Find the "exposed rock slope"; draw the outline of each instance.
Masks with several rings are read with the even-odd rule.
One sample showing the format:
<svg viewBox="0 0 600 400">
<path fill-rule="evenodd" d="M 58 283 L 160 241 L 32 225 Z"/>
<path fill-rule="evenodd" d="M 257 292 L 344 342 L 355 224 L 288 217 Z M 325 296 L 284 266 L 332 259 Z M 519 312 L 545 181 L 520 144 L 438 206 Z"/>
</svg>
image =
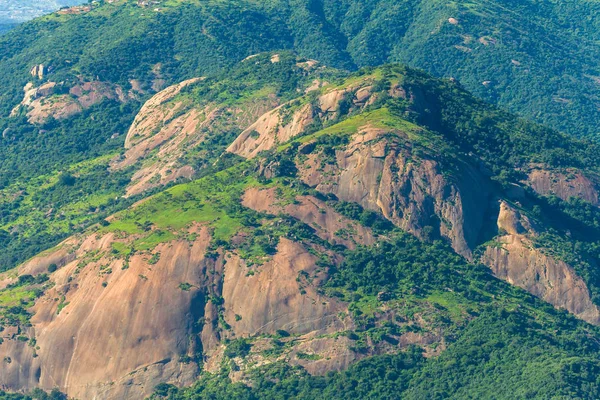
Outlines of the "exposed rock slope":
<svg viewBox="0 0 600 400">
<path fill-rule="evenodd" d="M 565 309 L 583 319 L 594 324 L 600 324 L 600 308 L 591 301 L 588 288 L 582 278 L 578 276 L 572 267 L 561 261 L 544 254 L 542 250 L 536 248 L 529 237 L 536 234 L 526 217 L 521 216 L 518 212 L 506 203 L 502 201 L 498 218 L 498 228 L 504 233 L 496 239 L 496 243 L 487 247 L 481 261 L 489 266 L 496 276 L 524 289 L 554 305 Z"/>
<path fill-rule="evenodd" d="M 594 181 L 573 169 L 576 185 L 566 175 L 542 166 L 522 182 L 501 186 L 480 157 L 434 129 L 440 124 L 431 108 L 431 93 L 405 82 L 405 76 L 391 70 L 368 73 L 331 86 L 320 87 L 285 103 L 271 89 L 258 88 L 242 100 L 206 101 L 194 91 L 210 90 L 202 79 L 188 80 L 158 93 L 145 104 L 128 132 L 125 153 L 112 161 L 112 171 L 137 168 L 127 194 L 134 195 L 197 173 L 193 150 L 228 131 L 228 153 L 241 157 L 233 166 L 147 198 L 0 277 L 0 287 L 17 300 L 0 308 L 2 323 L 0 385 L 12 390 L 57 387 L 76 398 L 139 398 L 149 395 L 158 383 L 189 385 L 204 371 L 226 371 L 231 379 L 243 381 L 254 366 L 280 362 L 301 366 L 314 375 L 343 369 L 353 362 L 370 355 L 395 352 L 412 344 L 422 345 L 425 356 L 434 356 L 445 350 L 447 333 L 474 318 L 475 312 L 453 306 L 455 293 L 447 286 L 424 295 L 420 284 L 407 288 L 408 298 L 395 298 L 379 288 L 373 293 L 352 292 L 352 285 L 331 288 L 325 284 L 348 255 L 388 244 L 396 233 L 392 224 L 427 242 L 442 241 L 467 260 L 485 263 L 496 276 L 594 324 L 600 324 L 600 312 L 583 277 L 556 255 L 535 246 L 537 236 L 554 228 L 531 212 L 540 195 L 554 194 L 564 199 L 575 196 L 596 205 L 597 191 Z M 359 267 L 376 273 L 378 266 L 367 261 Z M 444 267 L 427 261 L 428 275 Z M 423 124 L 419 113 L 428 113 L 429 122 Z M 441 245 L 454 259 L 463 259 Z"/>
</svg>

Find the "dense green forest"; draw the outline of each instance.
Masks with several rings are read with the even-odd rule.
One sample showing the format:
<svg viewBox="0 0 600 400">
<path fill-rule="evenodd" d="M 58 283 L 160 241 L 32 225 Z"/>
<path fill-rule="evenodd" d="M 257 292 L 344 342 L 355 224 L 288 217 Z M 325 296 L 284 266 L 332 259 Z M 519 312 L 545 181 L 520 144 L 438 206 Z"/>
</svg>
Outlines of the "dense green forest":
<svg viewBox="0 0 600 400">
<path fill-rule="evenodd" d="M 153 79 L 152 67 L 159 63 L 163 66 L 162 75 L 172 81 L 214 72 L 251 54 L 276 49 L 293 49 L 303 56 L 316 59 L 333 67 L 349 69 L 393 61 L 424 69 L 438 76 L 455 77 L 477 95 L 551 127 L 579 136 L 597 134 L 600 72 L 597 68 L 599 28 L 596 16 L 600 11 L 597 2 L 586 0 L 576 4 L 552 1 L 521 0 L 507 4 L 486 0 L 466 4 L 427 0 L 324 0 L 271 0 L 263 2 L 201 2 L 188 0 L 162 2 L 159 12 L 137 6 L 135 1 L 118 1 L 81 15 L 45 17 L 22 25 L 0 40 L 0 64 L 5 76 L 1 86 L 3 115 L 17 100 L 29 69 L 35 62 L 53 65 L 57 81 L 75 73 L 126 85 L 132 77 L 148 83 Z"/>
</svg>

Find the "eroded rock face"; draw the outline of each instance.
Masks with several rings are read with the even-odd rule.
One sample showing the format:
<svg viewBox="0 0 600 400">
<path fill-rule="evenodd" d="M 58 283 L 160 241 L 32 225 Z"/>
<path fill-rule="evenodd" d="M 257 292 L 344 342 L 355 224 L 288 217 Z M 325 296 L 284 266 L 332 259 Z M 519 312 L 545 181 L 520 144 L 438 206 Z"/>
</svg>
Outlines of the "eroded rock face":
<svg viewBox="0 0 600 400">
<path fill-rule="evenodd" d="M 139 164 L 127 189 L 127 196 L 138 194 L 152 188 L 168 184 L 180 178 L 191 178 L 195 174 L 198 167 L 187 162 L 184 156 L 191 150 L 203 143 L 213 133 L 221 134 L 228 131 L 240 131 L 254 121 L 256 117 L 277 104 L 277 99 L 269 98 L 244 107 L 233 107 L 219 106 L 212 104 L 200 105 L 193 103 L 189 97 L 179 96 L 184 88 L 201 82 L 204 78 L 194 78 L 169 87 L 160 92 L 147 101 L 136 117 L 128 132 L 125 143 L 125 153 L 112 161 L 111 170 L 118 170 Z"/>
<path fill-rule="evenodd" d="M 253 158 L 262 151 L 271 149 L 278 144 L 283 144 L 304 131 L 309 124 L 313 122 L 313 109 L 311 104 L 306 104 L 292 114 L 288 123 L 285 123 L 284 118 L 285 110 L 283 105 L 263 115 L 253 124 L 243 131 L 240 135 L 226 150 L 230 152 L 246 158 Z"/>
<path fill-rule="evenodd" d="M 290 215 L 312 227 L 319 237 L 330 242 L 343 245 L 351 249 L 355 248 L 357 244 L 372 245 L 377 241 L 371 230 L 354 221 L 342 216 L 322 201 L 312 196 L 299 196 L 291 203 L 286 204 L 276 197 L 276 188 L 267 189 L 251 188 L 245 192 L 242 201 L 243 205 L 256 211 L 277 215 L 283 213 Z"/>
<path fill-rule="evenodd" d="M 504 196 L 520 202 L 526 198 L 525 190 L 514 184 L 504 193 L 499 193 L 493 186 L 484 172 L 466 162 L 455 160 L 453 171 L 443 166 L 435 159 L 417 151 L 406 135 L 401 132 L 373 127 L 367 124 L 351 136 L 350 144 L 335 148 L 333 160 L 319 151 L 299 149 L 301 154 L 296 163 L 299 175 L 305 183 L 321 192 L 335 195 L 339 200 L 358 203 L 367 209 L 379 211 L 396 225 L 422 239 L 429 240 L 439 237 L 447 239 L 455 251 L 470 260 L 474 260 L 473 249 L 492 235 L 493 228 L 489 227 L 489 218 L 496 216 L 501 247 L 488 247 L 481 261 L 490 267 L 498 277 L 525 289 L 558 307 L 564 308 L 586 321 L 598 324 L 598 308 L 592 303 L 585 283 L 570 266 L 535 249 L 531 240 L 537 228 L 526 218 L 508 211 L 507 203 L 502 203 L 499 210 L 493 203 Z M 575 170 L 569 175 L 536 168 L 531 171 L 528 184 L 541 195 L 554 194 L 566 200 L 571 197 L 579 197 L 593 204 L 598 204 L 598 195 L 594 181 Z M 359 107 L 372 101 L 373 97 L 371 85 L 350 89 L 331 90 L 320 96 L 312 113 L 313 117 L 326 121 L 336 116 L 343 102 Z M 335 227 L 331 225 L 320 231 L 317 226 L 327 225 L 326 217 L 314 218 L 309 210 L 308 199 L 296 199 L 299 203 L 286 207 L 278 206 L 272 195 L 264 192 L 246 193 L 245 204 L 257 210 L 273 213 L 284 211 L 315 227 L 320 236 Z M 271 149 L 278 144 L 278 130 L 283 129 L 276 112 L 254 127 L 265 127 L 252 138 L 246 131 L 228 150 L 248 158 L 254 158 L 259 151 Z M 393 86 L 388 95 L 409 99 L 419 108 L 419 94 L 409 94 L 400 86 Z M 287 139 L 299 134 L 294 132 Z"/>
<path fill-rule="evenodd" d="M 477 171 L 465 165 L 453 181 L 447 179 L 436 161 L 415 156 L 409 148 L 386 136 L 387 131 L 367 127 L 354 136 L 347 148 L 336 150 L 336 162 L 322 167 L 318 154 L 310 154 L 307 162 L 297 166 L 304 182 L 322 192 L 335 194 L 340 200 L 359 203 L 365 208 L 378 211 L 397 225 L 419 237 L 427 239 L 441 236 L 449 239 L 455 251 L 469 259 L 473 258 L 472 251 L 481 230 L 490 194 L 488 186 Z"/>
<path fill-rule="evenodd" d="M 177 103 L 171 107 L 163 107 L 167 102 L 180 93 L 182 89 L 203 79 L 201 78 L 193 78 L 168 87 L 155 95 L 149 100 L 144 105 L 134 120 L 128 132 L 125 143 L 125 148 L 129 149 L 149 136 L 152 136 L 156 128 L 161 124 L 172 119 L 182 107 L 182 103 Z"/>
<path fill-rule="evenodd" d="M 566 201 L 573 197 L 579 198 L 597 206 L 600 206 L 597 182 L 584 175 L 579 171 L 574 170 L 566 173 L 548 170 L 543 168 L 533 168 L 529 173 L 528 178 L 526 183 L 539 194 L 544 195 L 554 195 Z"/>
<path fill-rule="evenodd" d="M 206 257 L 211 238 L 208 229 L 200 224 L 188 227 L 193 239 L 176 239 L 124 258 L 115 252 L 116 245 L 130 246 L 136 235 L 124 237 L 117 233 L 92 234 L 68 240 L 52 252 L 31 260 L 20 268 L 19 274 L 46 274 L 49 263 L 56 263 L 60 268 L 49 276 L 53 284 L 32 307 L 31 328 L 7 328 L 1 333 L 0 358 L 6 363 L 0 371 L 0 385 L 11 390 L 25 390 L 37 387 L 48 389 L 57 387 L 75 398 L 100 399 L 143 398 L 151 393 L 159 382 L 168 382 L 181 386 L 192 384 L 200 372 L 197 362 L 185 361 L 204 356 L 208 368 L 216 363 L 224 348 L 223 340 L 262 334 L 275 335 L 280 328 L 294 335 L 307 335 L 299 343 L 305 346 L 313 340 L 322 340 L 319 335 L 343 331 L 352 325 L 345 303 L 319 294 L 315 287 L 326 275 L 316 264 L 317 258 L 301 244 L 282 238 L 273 257 L 260 266 L 254 266 L 252 275 L 246 263 L 236 252 L 219 249 L 217 257 Z M 330 362 L 320 361 L 314 370 L 323 372 L 344 367 L 354 359 L 347 346 L 334 351 L 341 356 Z M 223 298 L 222 305 L 208 299 Z M 231 328 L 224 329 L 220 321 L 227 323 Z M 35 347 L 27 342 L 35 338 Z"/>
<path fill-rule="evenodd" d="M 121 87 L 98 81 L 82 81 L 70 88 L 65 88 L 62 83 L 47 82 L 37 87 L 31 82 L 24 87 L 24 98 L 11 112 L 11 116 L 16 116 L 24 109 L 29 122 L 33 124 L 41 124 L 52 118 L 59 120 L 68 118 L 77 114 L 106 99 L 126 102 L 131 96 L 125 96 Z M 37 72 L 43 73 L 43 65 Z"/>
<path fill-rule="evenodd" d="M 289 102 L 263 115 L 255 122 L 242 132 L 234 142 L 228 147 L 227 151 L 241 156 L 245 158 L 254 158 L 262 151 L 270 150 L 279 145 L 287 142 L 305 131 L 311 124 L 317 120 L 324 122 L 333 120 L 339 116 L 343 107 L 347 108 L 344 112 L 361 109 L 374 103 L 378 96 L 372 92 L 372 87 L 365 82 L 361 82 L 342 89 L 334 89 L 328 91 L 317 98 L 315 104 L 309 103 L 297 106 L 296 100 Z"/>
<path fill-rule="evenodd" d="M 600 310 L 591 300 L 587 286 L 571 267 L 564 262 L 545 255 L 540 249 L 535 248 L 532 241 L 528 236 L 534 234 L 527 219 L 505 202 L 501 202 L 498 220 L 498 228 L 506 234 L 497 238 L 498 243 L 487 247 L 481 261 L 490 267 L 496 276 L 524 289 L 548 302 L 558 308 L 563 308 L 589 323 L 600 324 Z"/>
<path fill-rule="evenodd" d="M 1 355 L 11 358 L 18 373 L 9 369 L 0 378 L 3 386 L 16 390 L 40 386 L 47 389 L 59 387 L 71 396 L 78 398 L 141 398 L 151 393 L 156 383 L 168 381 L 181 385 L 192 383 L 198 373 L 197 364 L 181 362 L 181 358 L 196 351 L 194 340 L 194 323 L 202 316 L 205 299 L 200 290 L 206 270 L 212 263 L 204 257 L 210 237 L 203 229 L 195 242 L 172 242 L 159 245 L 154 251 L 161 254 L 157 263 L 150 263 L 148 255 L 134 255 L 128 262 L 111 256 L 111 244 L 118 240 L 112 233 L 99 238 L 92 236 L 85 239 L 75 252 L 77 259 L 67 263 L 50 277 L 56 284 L 37 301 L 33 310 L 32 327 L 25 335 L 35 338 L 39 347 L 37 359 L 32 357 L 32 348 L 19 345 L 17 340 L 7 340 L 0 347 Z M 188 292 L 179 288 L 183 282 L 193 286 Z"/>
<path fill-rule="evenodd" d="M 259 268 L 257 272 L 251 275 L 245 262 L 235 255 L 226 258 L 224 269 L 223 294 L 226 319 L 231 326 L 236 336 L 248 336 L 264 333 L 273 333 L 281 329 L 293 334 L 301 334 L 312 332 L 329 333 L 342 330 L 343 325 L 337 314 L 346 311 L 346 307 L 341 303 L 317 294 L 311 285 L 302 286 L 302 280 L 298 279 L 301 272 L 312 276 L 315 272 L 317 258 L 311 254 L 301 245 L 284 238 L 281 238 L 274 257 Z"/>
</svg>

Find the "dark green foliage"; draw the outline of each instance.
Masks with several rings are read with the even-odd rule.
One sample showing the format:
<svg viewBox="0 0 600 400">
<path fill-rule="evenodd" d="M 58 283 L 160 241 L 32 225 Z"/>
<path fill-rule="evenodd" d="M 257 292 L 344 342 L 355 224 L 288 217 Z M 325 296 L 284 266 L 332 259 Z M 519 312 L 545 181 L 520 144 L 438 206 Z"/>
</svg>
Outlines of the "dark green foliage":
<svg viewBox="0 0 600 400">
<path fill-rule="evenodd" d="M 599 72 L 597 68 L 599 28 L 593 16 L 600 12 L 598 4 L 591 1 L 576 4 L 554 1 L 519 0 L 507 5 L 497 1 L 475 1 L 467 4 L 424 0 L 271 0 L 262 2 L 207 2 L 171 4 L 158 13 L 146 13 L 133 2 L 118 6 L 107 4 L 88 14 L 67 17 L 38 19 L 19 26 L 0 38 L 0 68 L 5 74 L 0 86 L 1 114 L 6 116 L 18 99 L 32 63 L 45 63 L 54 66 L 55 81 L 74 79 L 74 73 L 128 86 L 131 78 L 139 79 L 147 89 L 157 74 L 171 82 L 194 76 L 213 74 L 252 54 L 277 49 L 293 49 L 303 56 L 319 60 L 327 65 L 348 69 L 400 61 L 438 75 L 458 78 L 472 91 L 489 101 L 502 104 L 529 117 L 577 135 L 596 134 L 600 119 L 597 109 Z M 458 24 L 449 24 L 448 17 L 456 18 Z M 153 69 L 159 62 L 162 66 L 159 73 Z"/>
<path fill-rule="evenodd" d="M 337 212 L 347 217 L 358 221 L 363 225 L 371 228 L 377 232 L 383 232 L 391 230 L 394 227 L 392 223 L 376 212 L 370 210 L 366 210 L 361 206 L 359 204 L 340 201 L 332 201 L 331 203 Z"/>
<path fill-rule="evenodd" d="M 0 223 L 5 224 L 13 223 L 23 217 L 28 218 L 20 224 L 20 229 L 10 233 L 0 230 L 0 247 L 4 249 L 0 256 L 0 270 L 9 268 L 57 244 L 63 239 L 74 232 L 83 229 L 93 223 L 104 220 L 106 216 L 131 203 L 134 199 L 108 198 L 105 202 L 86 210 L 82 215 L 73 215 L 78 219 L 67 220 L 68 216 L 53 211 L 66 205 L 74 203 L 93 193 L 97 195 L 105 196 L 111 193 L 118 193 L 129 181 L 129 171 L 123 171 L 115 173 L 109 172 L 106 164 L 98 164 L 88 169 L 85 173 L 75 177 L 69 173 L 63 173 L 54 185 L 46 187 L 31 194 L 21 191 L 18 197 L 9 202 L 0 202 Z M 22 240 L 23 236 L 27 236 L 27 240 Z"/>
<path fill-rule="evenodd" d="M 551 129 L 525 121 L 475 98 L 456 82 L 445 80 L 438 80 L 414 70 L 392 65 L 383 67 L 384 74 L 400 73 L 405 76 L 404 85 L 414 97 L 414 102 L 408 103 L 403 99 L 388 99 L 389 108 L 397 115 L 413 121 L 441 134 L 444 139 L 454 144 L 460 152 L 476 154 L 495 175 L 495 179 L 503 183 L 518 181 L 521 177 L 516 170 L 535 162 L 558 168 L 570 167 L 596 169 L 600 167 L 600 150 L 596 144 L 587 140 L 577 140 Z"/>
<path fill-rule="evenodd" d="M 113 101 L 105 101 L 69 119 L 58 121 L 51 119 L 42 126 L 29 125 L 24 118 L 20 118 L 0 120 L 0 131 L 7 131 L 0 141 L 0 157 L 4 161 L 0 167 L 0 189 L 19 178 L 31 178 L 80 161 L 91 159 L 121 148 L 126 134 L 140 105 L 133 103 L 123 105 Z M 62 182 L 70 186 L 74 182 Z M 120 135 L 113 138 L 114 134 Z"/>
<path fill-rule="evenodd" d="M 236 339 L 232 341 L 228 344 L 224 354 L 229 358 L 240 357 L 244 358 L 248 355 L 252 347 L 250 343 L 247 339 L 242 338 Z"/>
<path fill-rule="evenodd" d="M 62 173 L 59 177 L 59 183 L 64 186 L 73 186 L 75 183 L 75 177 L 72 175 L 66 172 L 64 173 Z"/>
</svg>

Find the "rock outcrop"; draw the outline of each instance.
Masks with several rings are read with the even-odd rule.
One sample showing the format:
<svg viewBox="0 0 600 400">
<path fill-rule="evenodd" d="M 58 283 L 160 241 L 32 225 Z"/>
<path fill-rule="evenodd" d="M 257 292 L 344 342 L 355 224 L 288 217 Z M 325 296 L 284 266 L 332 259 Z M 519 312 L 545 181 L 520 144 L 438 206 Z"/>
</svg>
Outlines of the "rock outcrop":
<svg viewBox="0 0 600 400">
<path fill-rule="evenodd" d="M 234 335 L 243 337 L 275 332 L 280 329 L 292 334 L 305 334 L 311 332 L 324 334 L 343 330 L 344 326 L 337 314 L 346 312 L 346 306 L 335 300 L 319 295 L 311 285 L 304 288 L 298 278 L 300 273 L 312 276 L 316 273 L 317 258 L 300 245 L 282 237 L 277 248 L 277 252 L 272 259 L 260 267 L 257 273 L 248 276 L 248 267 L 239 256 L 233 255 L 227 258 L 224 267 L 223 295 L 226 320 L 231 324 Z"/>
<path fill-rule="evenodd" d="M 46 68 L 44 64 L 40 64 L 32 67 L 30 71 L 30 75 L 35 78 L 42 79 L 44 78 L 46 70 Z"/>
<path fill-rule="evenodd" d="M 582 199 L 596 206 L 600 206 L 598 188 L 598 183 L 589 177 L 584 175 L 581 171 L 575 170 L 564 172 L 550 170 L 541 167 L 537 168 L 532 168 L 528 175 L 527 184 L 538 193 L 542 195 L 554 195 L 566 201 L 573 197 Z"/>
<path fill-rule="evenodd" d="M 378 120 L 364 123 L 348 134 L 350 143 L 327 149 L 327 154 L 315 144 L 316 139 L 300 140 L 300 156 L 295 159 L 298 175 L 307 185 L 343 201 L 358 203 L 366 209 L 378 211 L 396 225 L 424 240 L 440 238 L 447 240 L 455 251 L 469 260 L 482 262 L 490 267 L 496 276 L 525 289 L 560 308 L 564 308 L 586 321 L 598 324 L 598 307 L 592 303 L 588 288 L 572 267 L 534 247 L 532 239 L 536 229 L 528 219 L 509 212 L 505 201 L 499 209 L 494 203 L 503 197 L 524 202 L 528 194 L 515 183 L 501 193 L 490 180 L 488 174 L 466 159 L 455 157 L 452 168 L 442 164 L 435 148 L 423 149 L 413 141 L 416 136 L 428 134 L 381 127 Z M 316 100 L 294 110 L 283 123 L 282 113 L 289 108 L 283 107 L 266 114 L 238 137 L 227 150 L 247 158 L 255 158 L 262 151 L 275 149 L 282 143 L 304 133 L 311 120 L 326 124 L 337 119 L 341 112 L 355 112 L 375 102 L 379 94 L 374 91 L 373 86 L 367 79 L 344 88 L 326 89 Z M 555 195 L 565 200 L 575 196 L 597 206 L 599 197 L 595 180 L 575 170 L 564 173 L 533 166 L 525 183 L 541 195 Z M 426 108 L 424 94 L 417 89 L 406 89 L 400 84 L 393 84 L 386 95 L 407 100 L 414 109 Z M 496 234 L 489 224 L 490 218 L 496 218 L 500 234 L 496 241 L 502 246 L 488 246 L 482 259 L 474 260 L 474 249 Z M 259 201 L 247 202 L 250 207 L 264 211 L 277 209 L 292 213 L 291 209 L 276 207 L 264 192 Z M 306 206 L 305 199 L 292 207 L 297 211 Z"/>
<path fill-rule="evenodd" d="M 20 104 L 13 108 L 11 116 L 16 116 L 24 110 L 29 122 L 33 124 L 41 124 L 52 118 L 59 120 L 68 118 L 81 112 L 99 103 L 105 99 L 115 100 L 125 102 L 129 99 L 120 87 L 99 81 L 82 81 L 70 88 L 65 87 L 64 84 L 50 81 L 37 87 L 31 82 L 24 87 L 24 97 Z M 43 71 L 43 65 L 38 72 Z"/>
<path fill-rule="evenodd" d="M 204 357 L 208 369 L 223 352 L 223 339 L 275 334 L 281 329 L 292 335 L 305 335 L 299 343 L 306 347 L 312 340 L 324 340 L 318 335 L 340 332 L 352 325 L 351 319 L 339 317 L 348 315 L 344 302 L 318 294 L 315 287 L 325 275 L 316 267 L 316 257 L 301 244 L 282 238 L 273 257 L 250 274 L 245 261 L 235 252 L 219 250 L 219 257 L 207 256 L 210 239 L 209 229 L 201 225 L 193 225 L 188 228 L 192 239 L 177 239 L 162 243 L 149 250 L 123 257 L 114 249 L 129 246 L 139 235 L 124 236 L 119 233 L 94 233 L 69 240 L 54 250 L 23 265 L 18 273 L 37 275 L 47 271 L 49 264 L 57 264 L 59 268 L 49 276 L 53 285 L 36 301 L 32 310 L 31 327 L 6 328 L 1 334 L 0 357 L 6 363 L 0 371 L 0 385 L 10 391 L 38 387 L 49 389 L 57 387 L 75 398 L 93 399 L 142 398 L 150 394 L 158 383 L 168 382 L 178 385 L 190 385 L 201 372 L 194 358 Z M 322 372 L 345 367 L 356 358 L 347 345 L 334 352 L 346 355 L 329 362 L 320 361 L 314 370 Z M 222 305 L 210 299 L 223 298 Z M 224 330 L 222 322 L 231 326 Z M 295 344 L 286 351 L 295 351 Z"/>
<path fill-rule="evenodd" d="M 246 158 L 253 158 L 262 151 L 271 149 L 278 144 L 282 144 L 303 132 L 306 128 L 313 120 L 313 109 L 311 104 L 306 104 L 293 112 L 287 123 L 284 122 L 284 115 L 287 111 L 284 105 L 277 108 L 260 117 L 257 121 L 242 132 L 238 137 L 227 149 L 228 152 L 234 153 Z"/>
<path fill-rule="evenodd" d="M 29 387 L 60 388 L 75 398 L 140 398 L 151 392 L 157 383 L 168 381 L 179 384 L 192 383 L 198 372 L 196 364 L 182 362 L 182 357 L 195 352 L 193 338 L 195 321 L 201 317 L 205 301 L 199 289 L 206 270 L 212 263 L 204 257 L 210 239 L 206 230 L 202 230 L 194 243 L 174 242 L 160 245 L 154 250 L 162 256 L 156 263 L 150 263 L 146 254 L 135 255 L 128 261 L 114 257 L 111 252 L 112 244 L 120 241 L 111 234 L 98 237 L 93 235 L 83 239 L 73 254 L 77 258 L 69 262 L 62 255 L 62 250 L 46 257 L 47 261 L 62 258 L 66 264 L 50 276 L 55 285 L 37 301 L 33 310 L 32 327 L 25 332 L 26 336 L 36 340 L 36 357 L 31 356 L 34 348 L 18 345 L 18 340 L 9 340 L 0 345 L 0 356 L 12 358 L 13 362 L 1 370 L 0 379 L 2 386 L 15 390 Z M 195 289 L 188 291 L 180 290 L 179 285 L 188 281 Z"/>
<path fill-rule="evenodd" d="M 439 236 L 447 238 L 458 253 L 470 259 L 483 224 L 490 194 L 488 186 L 477 171 L 465 164 L 453 180 L 447 179 L 437 161 L 417 156 L 410 147 L 402 144 L 401 133 L 393 133 L 391 138 L 387 130 L 375 129 L 365 126 L 356 134 L 346 148 L 335 150 L 335 163 L 322 166 L 318 153 L 310 154 L 307 161 L 297 166 L 304 182 L 322 192 L 331 193 L 341 200 L 358 203 L 365 208 L 382 212 L 385 217 L 404 229 L 422 238 L 429 240 Z M 394 140 L 393 135 L 400 135 Z"/>
<path fill-rule="evenodd" d="M 352 249 L 358 244 L 367 245 L 374 245 L 376 239 L 371 230 L 354 221 L 342 216 L 322 201 L 312 196 L 298 196 L 290 203 L 286 204 L 277 197 L 275 188 L 267 189 L 250 188 L 244 195 L 242 199 L 242 204 L 250 209 L 275 215 L 285 213 L 305 223 L 315 229 L 318 236 L 327 241 L 345 246 Z"/>
<path fill-rule="evenodd" d="M 167 184 L 181 178 L 191 178 L 196 172 L 197 166 L 185 161 L 185 155 L 202 144 L 211 135 L 220 134 L 224 131 L 238 131 L 247 127 L 249 122 L 264 112 L 266 108 L 271 108 L 277 104 L 274 98 L 241 107 L 233 107 L 210 103 L 201 105 L 194 103 L 190 96 L 182 95 L 182 89 L 202 82 L 204 78 L 194 78 L 166 88 L 147 101 L 137 115 L 127 134 L 124 154 L 114 159 L 111 165 L 111 170 L 120 170 L 138 164 L 137 168 L 127 189 L 127 196 L 139 194 L 149 189 Z"/>
<path fill-rule="evenodd" d="M 372 92 L 372 87 L 367 81 L 354 84 L 342 89 L 332 89 L 319 96 L 314 103 L 300 103 L 296 100 L 282 105 L 263 115 L 255 122 L 243 131 L 233 143 L 228 147 L 227 151 L 241 156 L 245 158 L 254 158 L 262 151 L 270 150 L 279 145 L 285 143 L 304 132 L 314 121 L 327 122 L 339 117 L 342 111 L 346 113 L 362 109 L 374 103 L 378 96 Z"/>
<path fill-rule="evenodd" d="M 497 238 L 495 243 L 487 247 L 481 261 L 490 267 L 496 276 L 524 289 L 548 302 L 558 308 L 563 308 L 584 320 L 596 325 L 600 324 L 600 309 L 591 301 L 589 290 L 582 278 L 577 275 L 573 268 L 564 262 L 544 254 L 542 250 L 535 247 L 533 242 L 530 238 L 535 232 L 527 218 L 505 202 L 501 202 L 498 220 L 498 228 L 503 234 Z"/>
</svg>

